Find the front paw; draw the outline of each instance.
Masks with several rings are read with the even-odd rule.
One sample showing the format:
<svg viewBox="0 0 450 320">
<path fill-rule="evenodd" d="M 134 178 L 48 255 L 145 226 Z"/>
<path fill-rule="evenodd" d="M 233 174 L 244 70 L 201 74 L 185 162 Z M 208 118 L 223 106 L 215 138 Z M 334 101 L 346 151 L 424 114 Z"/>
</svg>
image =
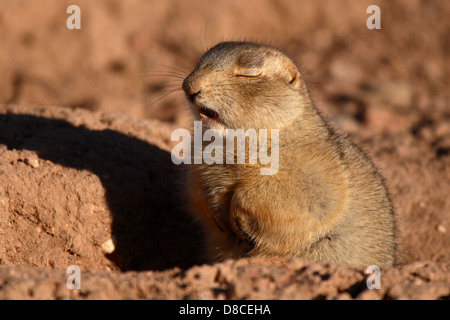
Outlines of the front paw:
<svg viewBox="0 0 450 320">
<path fill-rule="evenodd" d="M 256 229 L 257 225 L 257 221 L 253 217 L 249 216 L 246 212 L 240 210 L 235 212 L 230 215 L 230 225 L 233 232 L 240 240 L 245 242 L 253 246 L 254 244 L 254 233 Z"/>
</svg>

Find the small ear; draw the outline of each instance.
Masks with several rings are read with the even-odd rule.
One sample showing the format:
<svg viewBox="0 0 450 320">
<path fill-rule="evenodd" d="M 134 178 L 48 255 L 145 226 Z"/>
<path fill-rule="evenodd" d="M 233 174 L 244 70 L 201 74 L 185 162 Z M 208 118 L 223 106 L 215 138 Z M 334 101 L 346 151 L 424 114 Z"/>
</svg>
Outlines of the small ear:
<svg viewBox="0 0 450 320">
<path fill-rule="evenodd" d="M 294 64 L 290 61 L 286 61 L 285 64 L 286 67 L 289 73 L 289 79 L 288 77 L 289 85 L 290 85 L 296 88 L 299 88 L 301 84 L 301 76 L 298 70 Z"/>
</svg>

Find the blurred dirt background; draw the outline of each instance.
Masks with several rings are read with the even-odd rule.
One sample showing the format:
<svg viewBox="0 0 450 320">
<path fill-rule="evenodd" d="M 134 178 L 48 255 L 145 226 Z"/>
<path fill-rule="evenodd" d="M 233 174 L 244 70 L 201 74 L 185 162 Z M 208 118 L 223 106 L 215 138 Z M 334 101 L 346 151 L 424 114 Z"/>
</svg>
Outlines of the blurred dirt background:
<svg viewBox="0 0 450 320">
<path fill-rule="evenodd" d="M 129 0 L 65 1 L 0 0 L 0 299 L 120 299 L 124 298 L 189 299 L 450 299 L 450 293 L 450 20 L 450 3 L 446 1 L 307 1 L 231 0 L 159 1 Z M 245 259 L 204 266 L 197 256 L 201 234 L 186 216 L 181 194 L 176 191 L 184 169 L 172 164 L 170 157 L 172 130 L 190 125 L 186 105 L 180 88 L 182 80 L 193 68 L 204 51 L 220 41 L 244 39 L 270 43 L 282 49 L 300 65 L 317 106 L 338 128 L 347 133 L 371 155 L 385 178 L 396 208 L 403 267 L 382 270 L 382 290 L 367 290 L 364 269 L 298 260 Z M 67 290 L 65 269 L 70 265 L 79 265 L 82 271 L 82 290 Z M 81 8 L 81 30 L 66 29 L 67 7 L 73 3 Z M 381 8 L 381 30 L 368 30 L 366 8 L 373 3 Z"/>
</svg>

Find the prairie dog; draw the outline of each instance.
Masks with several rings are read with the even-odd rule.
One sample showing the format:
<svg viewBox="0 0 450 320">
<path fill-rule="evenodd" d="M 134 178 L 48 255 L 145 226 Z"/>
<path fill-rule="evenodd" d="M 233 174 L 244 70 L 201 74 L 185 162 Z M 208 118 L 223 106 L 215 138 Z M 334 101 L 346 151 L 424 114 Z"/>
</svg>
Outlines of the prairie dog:
<svg viewBox="0 0 450 320">
<path fill-rule="evenodd" d="M 204 129 L 211 128 L 219 129 L 223 133 L 227 129 L 278 129 L 279 168 L 277 173 L 272 175 L 260 175 L 261 164 L 190 164 L 186 187 L 193 214 L 205 227 L 207 254 L 211 262 L 232 258 L 258 255 L 291 257 L 296 256 L 315 261 L 337 262 L 356 266 L 371 265 L 390 268 L 396 261 L 395 224 L 393 210 L 383 179 L 367 156 L 345 137 L 335 132 L 326 124 L 313 105 L 301 74 L 293 62 L 280 51 L 271 46 L 247 42 L 223 42 L 215 46 L 203 55 L 194 71 L 185 79 L 182 86 L 196 120 L 202 120 Z"/>
</svg>

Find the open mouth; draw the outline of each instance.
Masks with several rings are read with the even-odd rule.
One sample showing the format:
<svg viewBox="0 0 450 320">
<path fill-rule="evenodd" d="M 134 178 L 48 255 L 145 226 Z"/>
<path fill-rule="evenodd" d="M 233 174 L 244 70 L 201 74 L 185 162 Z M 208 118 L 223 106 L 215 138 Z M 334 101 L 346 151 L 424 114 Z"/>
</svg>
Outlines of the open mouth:
<svg viewBox="0 0 450 320">
<path fill-rule="evenodd" d="M 201 103 L 200 102 L 196 100 L 201 96 L 197 93 L 193 94 L 188 94 L 186 95 L 188 100 L 196 107 L 203 122 L 204 121 L 219 121 L 219 114 L 215 111 L 206 107 Z"/>
<path fill-rule="evenodd" d="M 217 120 L 219 116 L 218 113 L 212 110 L 202 106 L 197 106 L 198 108 L 199 113 L 202 118 L 205 119 Z"/>
</svg>

